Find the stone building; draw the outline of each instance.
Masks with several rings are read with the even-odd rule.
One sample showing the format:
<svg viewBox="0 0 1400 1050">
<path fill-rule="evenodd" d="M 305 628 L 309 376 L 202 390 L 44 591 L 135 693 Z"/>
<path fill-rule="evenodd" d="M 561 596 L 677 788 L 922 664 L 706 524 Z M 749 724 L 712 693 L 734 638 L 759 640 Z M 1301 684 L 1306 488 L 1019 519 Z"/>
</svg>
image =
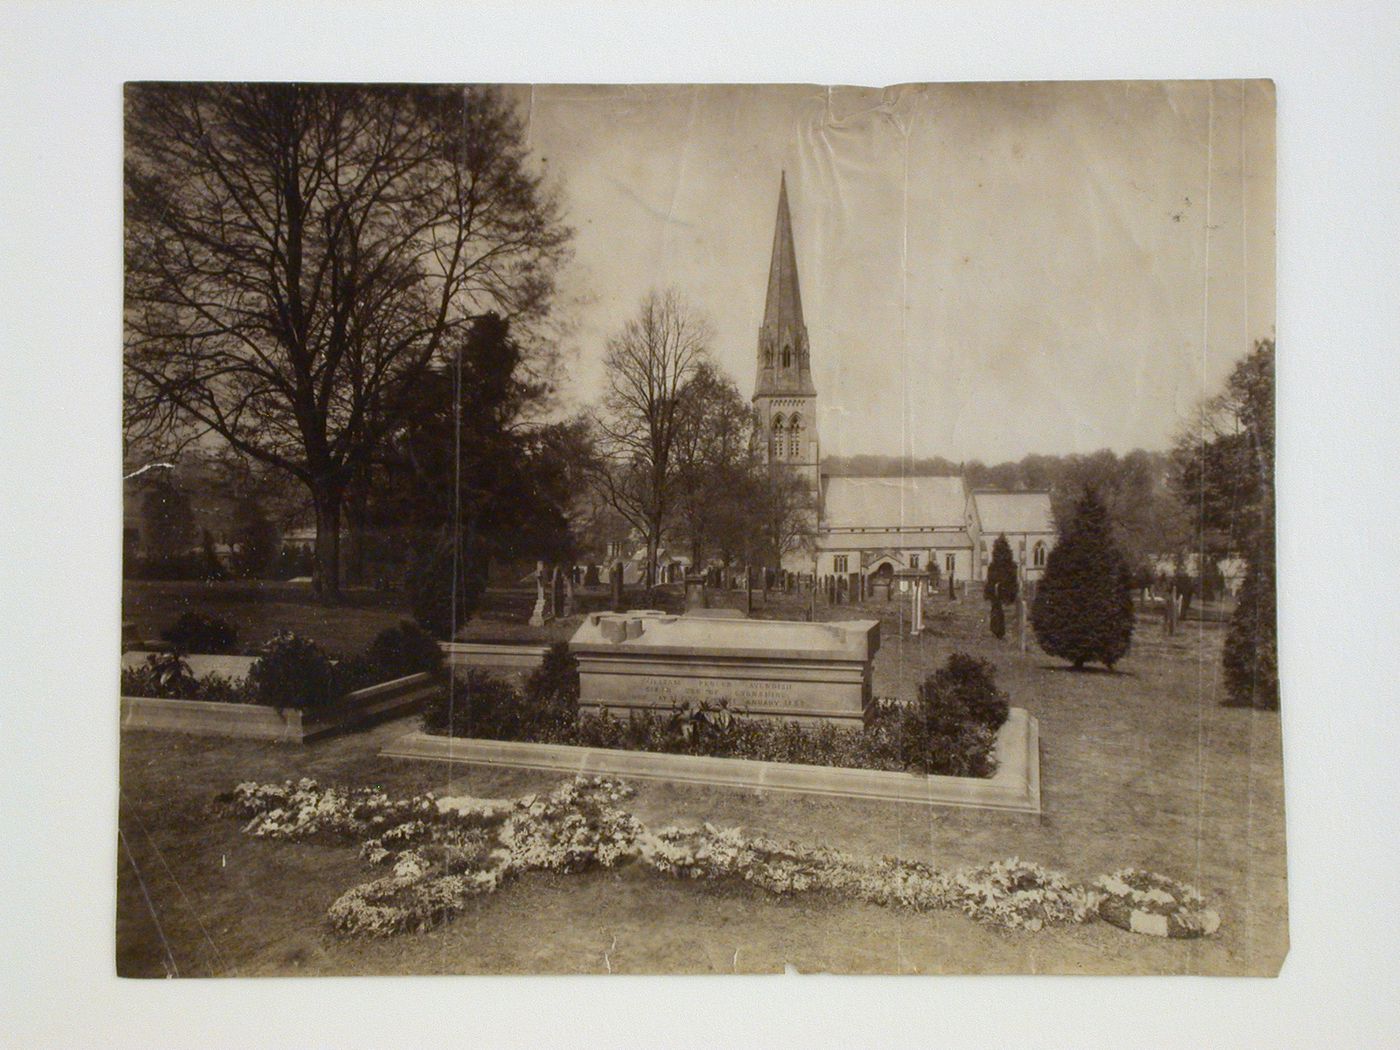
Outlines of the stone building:
<svg viewBox="0 0 1400 1050">
<path fill-rule="evenodd" d="M 768 463 L 785 463 L 808 479 L 817 496 L 818 518 L 814 552 L 785 557 L 784 568 L 824 576 L 890 576 L 901 570 L 936 570 L 941 579 L 983 580 L 995 537 L 1005 533 L 1017 562 L 1024 562 L 1028 578 L 1038 579 L 1056 535 L 1047 492 L 970 492 L 961 476 L 827 477 L 821 467 L 816 390 L 811 371 L 811 349 L 803 316 L 793 228 L 784 174 L 781 179 L 763 322 L 759 330 L 753 405 L 762 428 Z"/>
</svg>

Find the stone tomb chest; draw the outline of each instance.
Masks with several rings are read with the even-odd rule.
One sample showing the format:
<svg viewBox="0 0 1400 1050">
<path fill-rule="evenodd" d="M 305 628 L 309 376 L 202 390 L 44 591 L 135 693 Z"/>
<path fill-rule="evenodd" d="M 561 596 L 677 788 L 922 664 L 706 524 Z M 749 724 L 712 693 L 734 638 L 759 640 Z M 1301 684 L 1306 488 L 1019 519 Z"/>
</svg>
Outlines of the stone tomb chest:
<svg viewBox="0 0 1400 1050">
<path fill-rule="evenodd" d="M 579 662 L 582 709 L 623 714 L 637 708 L 666 710 L 688 701 L 691 707 L 728 699 L 731 710 L 752 716 L 783 720 L 813 720 L 860 725 L 871 703 L 872 659 L 880 644 L 878 620 L 819 623 L 676 616 L 648 610 L 590 614 L 568 644 Z"/>
</svg>

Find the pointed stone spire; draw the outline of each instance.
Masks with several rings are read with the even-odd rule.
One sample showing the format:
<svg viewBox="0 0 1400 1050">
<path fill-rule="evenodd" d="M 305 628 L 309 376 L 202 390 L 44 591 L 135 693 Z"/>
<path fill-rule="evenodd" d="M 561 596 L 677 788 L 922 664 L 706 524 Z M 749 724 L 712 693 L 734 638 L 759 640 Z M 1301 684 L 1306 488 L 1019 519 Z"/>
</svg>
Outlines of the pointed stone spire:
<svg viewBox="0 0 1400 1050">
<path fill-rule="evenodd" d="M 811 376 L 807 332 L 803 318 L 793 235 L 784 172 L 781 179 L 763 324 L 760 331 L 758 353 L 758 374 L 754 396 L 816 396 Z"/>
</svg>

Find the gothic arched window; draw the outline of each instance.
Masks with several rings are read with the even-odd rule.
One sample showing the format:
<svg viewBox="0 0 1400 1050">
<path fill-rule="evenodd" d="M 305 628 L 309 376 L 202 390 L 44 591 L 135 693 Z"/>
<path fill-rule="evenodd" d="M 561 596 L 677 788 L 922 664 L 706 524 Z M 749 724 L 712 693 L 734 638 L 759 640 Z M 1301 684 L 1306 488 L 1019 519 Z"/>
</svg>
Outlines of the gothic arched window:
<svg viewBox="0 0 1400 1050">
<path fill-rule="evenodd" d="M 802 422 L 800 415 L 794 414 L 791 420 L 789 428 L 788 452 L 789 458 L 799 458 L 801 454 Z"/>
<path fill-rule="evenodd" d="M 1046 558 L 1046 545 L 1042 542 L 1037 542 L 1033 549 L 1033 565 L 1036 567 L 1044 567 Z"/>
<path fill-rule="evenodd" d="M 785 369 L 791 366 L 791 346 L 785 344 L 782 356 L 782 364 Z"/>
<path fill-rule="evenodd" d="M 772 420 L 770 458 L 781 458 L 784 453 L 784 423 L 782 415 L 778 415 Z"/>
</svg>

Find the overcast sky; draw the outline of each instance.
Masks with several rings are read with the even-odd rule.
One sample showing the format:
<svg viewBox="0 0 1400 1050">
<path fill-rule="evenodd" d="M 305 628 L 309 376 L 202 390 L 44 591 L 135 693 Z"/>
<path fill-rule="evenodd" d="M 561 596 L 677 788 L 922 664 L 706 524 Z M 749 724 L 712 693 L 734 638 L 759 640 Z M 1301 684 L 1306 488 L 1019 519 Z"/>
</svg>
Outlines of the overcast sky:
<svg viewBox="0 0 1400 1050">
<path fill-rule="evenodd" d="M 581 404 L 601 390 L 603 346 L 651 287 L 674 286 L 713 323 L 715 359 L 750 395 L 780 174 L 786 169 L 824 455 L 902 452 L 995 462 L 1027 454 L 1164 448 L 1203 394 L 1213 393 L 1254 340 L 1274 331 L 1274 103 L 1267 82 L 1104 82 L 1056 84 L 937 85 L 886 90 L 792 86 L 542 87 L 519 89 L 533 151 L 561 192 L 576 236 L 558 307 L 575 327 L 565 394 Z"/>
</svg>

